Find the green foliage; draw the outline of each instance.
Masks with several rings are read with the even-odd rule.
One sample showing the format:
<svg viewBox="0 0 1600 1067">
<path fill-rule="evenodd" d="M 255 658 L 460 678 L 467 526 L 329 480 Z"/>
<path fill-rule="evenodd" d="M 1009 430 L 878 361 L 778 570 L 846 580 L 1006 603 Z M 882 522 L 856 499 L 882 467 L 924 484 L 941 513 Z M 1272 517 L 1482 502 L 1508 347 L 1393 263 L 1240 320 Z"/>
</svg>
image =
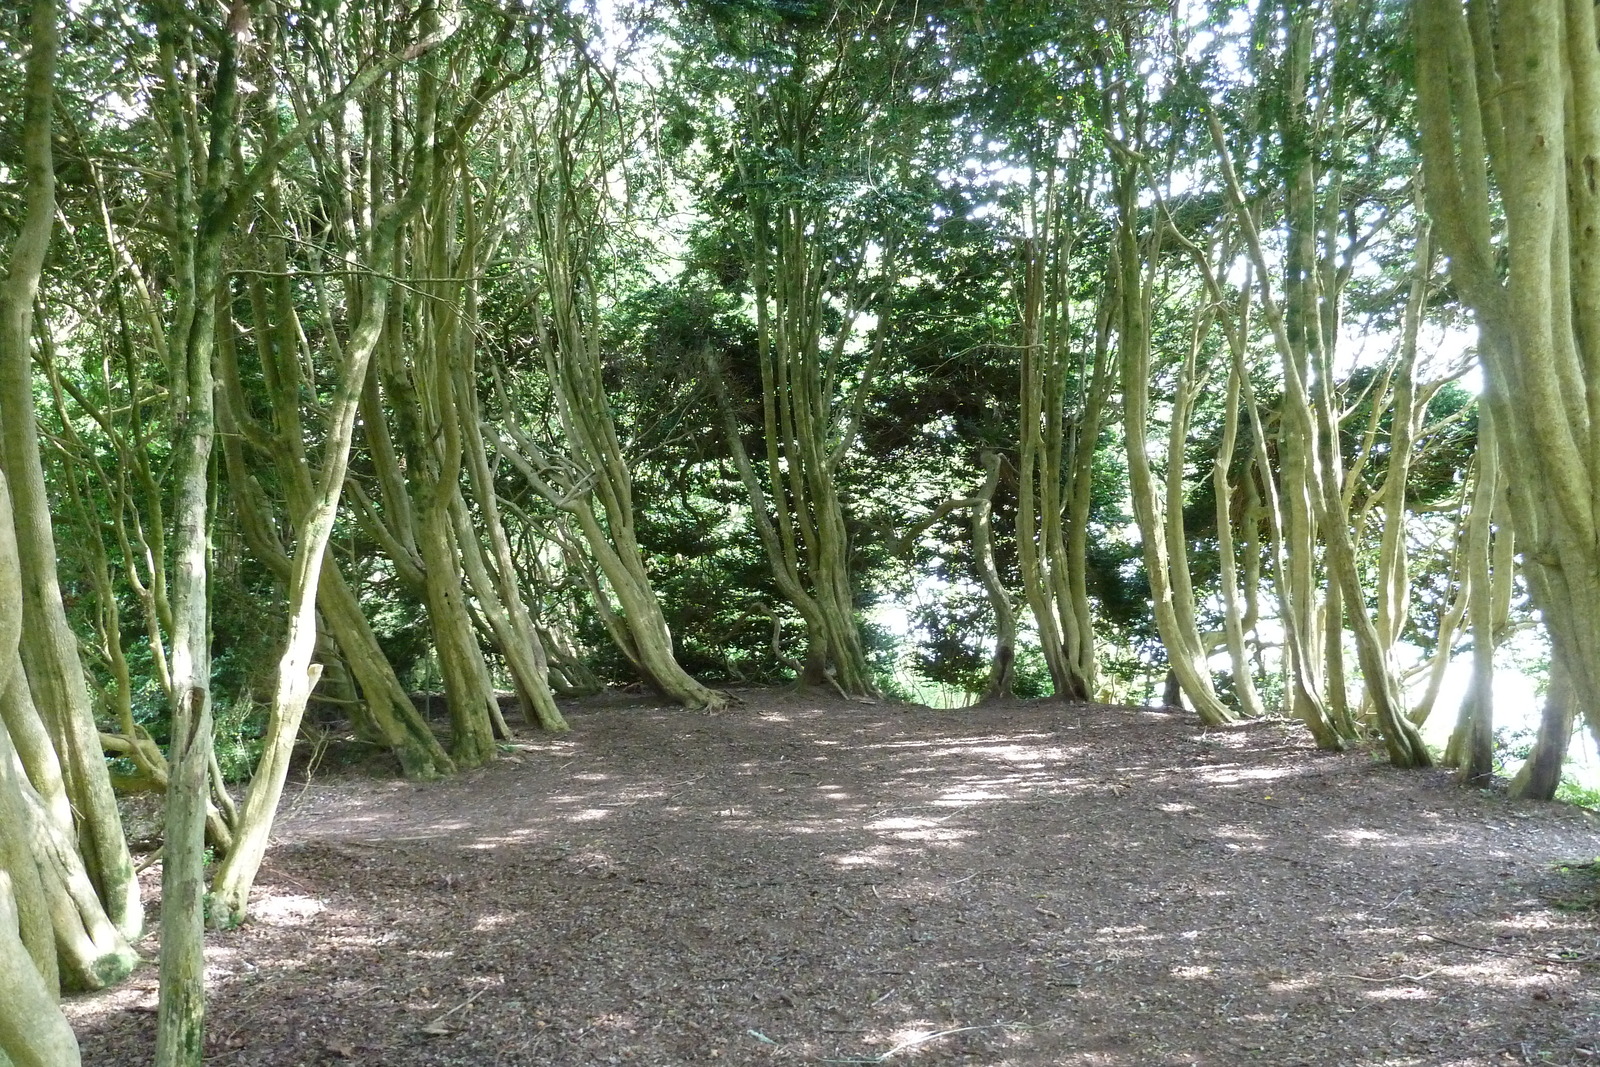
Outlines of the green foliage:
<svg viewBox="0 0 1600 1067">
<path fill-rule="evenodd" d="M 1600 787 L 1584 784 L 1572 775 L 1563 775 L 1554 798 L 1559 802 L 1594 810 L 1600 811 Z"/>
<path fill-rule="evenodd" d="M 415 591 L 396 581 L 391 568 L 383 563 L 374 568 L 360 587 L 362 604 L 380 647 L 402 684 L 415 691 L 431 691 L 436 683 L 437 670 L 432 660 L 432 639 L 424 605 Z"/>
<path fill-rule="evenodd" d="M 1554 898 L 1552 902 L 1556 908 L 1567 911 L 1590 912 L 1600 908 L 1600 857 L 1593 860 L 1576 860 L 1560 862 L 1554 865 L 1556 871 L 1568 878 L 1574 890 L 1571 895 L 1564 894 Z M 1558 800 L 1564 799 L 1558 791 Z"/>
<path fill-rule="evenodd" d="M 886 356 L 863 404 L 859 444 L 838 466 L 855 611 L 910 604 L 910 634 L 864 627 L 873 669 L 887 691 L 950 705 L 984 690 L 994 637 L 964 511 L 949 515 L 903 546 L 910 524 L 979 485 L 985 451 L 1005 459 L 993 506 L 995 565 L 1018 604 L 1017 498 L 1019 242 L 1037 234 L 1047 197 L 1072 197 L 1061 265 L 1069 422 L 1097 346 L 1111 269 L 1114 214 L 1101 168 L 1123 129 L 1118 102 L 1147 145 L 1137 229 L 1151 239 L 1168 215 L 1186 239 L 1231 250 L 1223 296 L 1237 303 L 1239 243 L 1206 118 L 1218 118 L 1272 261 L 1282 257 L 1284 182 L 1300 161 L 1315 161 L 1335 263 L 1347 275 L 1331 367 L 1314 375 L 1342 416 L 1337 448 L 1347 458 L 1372 443 L 1352 496 L 1359 508 L 1386 480 L 1394 416 L 1374 407 L 1393 355 L 1351 359 L 1346 337 L 1398 331 L 1417 238 L 1409 15 L 1397 0 L 1304 10 L 1219 0 L 1191 13 L 1044 3 L 698 0 L 620 14 L 642 51 L 599 57 L 602 29 L 580 8 L 529 9 L 510 23 L 472 4 L 440 63 L 466 70 L 498 34 L 510 41 L 506 70 L 537 58 L 538 76 L 498 100 L 494 136 L 467 144 L 452 165 L 499 242 L 472 294 L 479 326 L 478 389 L 488 442 L 513 414 L 561 467 L 557 411 L 537 339 L 552 315 L 529 196 L 515 150 L 548 131 L 552 87 L 593 73 L 595 138 L 612 154 L 579 160 L 610 177 L 580 190 L 599 218 L 581 285 L 602 320 L 603 386 L 637 501 L 637 537 L 683 666 L 709 680 L 783 682 L 769 609 L 784 619 L 783 653 L 801 647 L 801 620 L 780 598 L 733 465 L 710 376 L 725 384 L 740 438 L 759 467 L 767 465 L 754 280 L 786 212 L 807 244 L 817 321 L 829 337 L 859 308 L 856 332 L 836 355 L 829 418 L 854 399 L 846 387 L 881 338 Z M 61 230 L 46 283 L 40 357 L 62 381 L 61 398 L 39 374 L 65 592 L 73 624 L 87 639 L 104 614 L 97 569 L 111 582 L 135 723 L 164 743 L 168 714 L 146 625 L 147 542 L 170 518 L 171 362 L 162 345 L 178 288 L 165 211 L 172 175 L 150 164 L 168 140 L 151 106 L 155 44 L 141 12 L 87 0 L 66 21 L 58 128 Z M 402 152 L 415 132 L 417 77 L 411 68 L 370 92 L 393 94 L 394 121 L 323 131 L 283 162 L 272 211 L 263 197 L 226 247 L 224 306 L 238 326 L 241 405 L 265 424 L 272 382 L 255 346 L 278 322 L 277 295 L 292 303 L 301 337 L 271 342 L 317 349 L 350 336 L 347 303 L 370 267 L 351 225 L 374 190 L 343 179 L 342 165 Z M 219 755 L 233 777 L 253 762 L 281 626 L 282 588 L 226 517 L 247 491 L 261 494 L 273 536 L 288 545 L 284 486 L 270 463 L 253 463 L 247 486 L 218 475 L 213 618 Z M 386 51 L 397 31 L 372 13 L 291 2 L 252 10 L 260 40 L 239 152 L 247 162 L 339 83 L 338 63 Z M 1164 664 L 1130 512 L 1121 426 L 1108 425 L 1094 449 L 1087 583 L 1108 687 L 1136 700 Z M 1453 382 L 1431 393 L 1407 487 L 1410 608 L 1405 640 L 1426 652 L 1457 589 L 1451 514 L 1477 444 L 1476 397 Z M 496 476 L 532 613 L 606 679 L 629 681 L 628 662 L 612 645 L 558 507 L 535 497 L 502 457 Z M 396 674 L 413 689 L 438 684 L 426 609 L 374 526 L 385 515 L 370 444 L 358 444 L 334 549 Z M 1183 455 L 1183 521 L 1202 631 L 1219 629 L 1217 504 L 1209 475 L 1222 434 L 1222 387 L 1232 355 L 1215 329 L 1197 342 L 1204 380 Z M 1160 440 L 1204 292 L 1178 242 L 1166 240 L 1155 270 L 1151 439 Z M 1220 458 L 1236 487 L 1272 476 L 1281 438 L 1285 389 L 1259 305 L 1244 356 L 1264 427 L 1245 417 L 1234 455 Z M 1315 17 L 1310 96 L 1338 125 L 1310 130 L 1287 94 L 1289 18 Z M 407 293 L 392 312 L 395 347 L 423 344 L 431 263 L 382 263 Z M 332 373 L 318 362 L 301 389 L 306 442 L 319 441 Z M 1044 695 L 1049 677 L 1022 620 L 1017 692 Z M 117 704 L 110 656 L 85 640 L 105 726 Z M 1424 309 L 1430 327 L 1461 325 L 1453 292 L 1435 285 Z M 216 74 L 201 19 L 190 28 L 196 84 Z M 0 175 L 0 242 L 18 217 L 16 179 Z M 1281 677 L 1269 648 L 1257 683 L 1269 708 L 1281 707 Z M 17 115 L 0 113 L 0 168 L 15 167 Z M 1262 552 L 1260 594 L 1271 632 L 1276 560 Z M 269 250 L 281 236 L 290 277 L 277 289 Z M 15 96 L 16 64 L 0 67 L 0 100 Z M 18 40 L 19 12 L 4 12 L 0 38 Z M 1361 564 L 1370 563 L 1379 524 L 1368 520 Z M 1500 737 L 1502 762 L 1532 738 Z M 384 388 L 416 389 L 391 365 Z"/>
<path fill-rule="evenodd" d="M 1528 758 L 1532 751 L 1538 735 L 1537 727 L 1525 727 L 1514 729 L 1502 727 L 1494 731 L 1494 758 L 1495 774 L 1503 776 L 1512 773 L 1516 767 Z"/>
<path fill-rule="evenodd" d="M 265 707 L 246 693 L 223 701 L 214 706 L 213 736 L 216 757 L 225 782 L 246 782 L 252 775 L 259 760 L 267 715 Z"/>
</svg>

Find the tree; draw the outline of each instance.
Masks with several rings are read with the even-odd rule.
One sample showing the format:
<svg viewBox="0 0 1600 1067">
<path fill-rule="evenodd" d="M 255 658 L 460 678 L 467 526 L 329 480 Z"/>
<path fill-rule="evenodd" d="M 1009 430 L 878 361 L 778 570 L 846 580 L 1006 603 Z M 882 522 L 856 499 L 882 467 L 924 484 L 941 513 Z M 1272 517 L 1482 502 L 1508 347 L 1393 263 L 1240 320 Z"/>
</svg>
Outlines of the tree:
<svg viewBox="0 0 1600 1067">
<path fill-rule="evenodd" d="M 1491 4 L 1453 0 L 1417 0 L 1417 90 L 1428 205 L 1449 263 L 1450 278 L 1478 320 L 1487 402 L 1504 446 L 1512 519 L 1534 603 L 1542 614 L 1553 644 L 1552 696 L 1546 707 L 1546 724 L 1557 729 L 1570 699 L 1594 730 L 1600 725 L 1600 521 L 1595 509 L 1600 496 L 1600 433 L 1591 399 L 1600 359 L 1600 229 L 1594 222 L 1600 203 L 1590 170 L 1600 147 L 1600 47 L 1594 11 L 1584 5 L 1536 0 L 1497 12 Z"/>
<path fill-rule="evenodd" d="M 347 472 L 355 424 L 369 366 L 384 329 L 393 280 L 379 271 L 347 286 L 352 323 L 342 345 L 331 331 L 324 339 L 335 366 L 329 398 L 321 407 L 326 436 L 314 484 L 304 449 L 299 392 L 309 385 L 299 375 L 292 308 L 281 308 L 294 334 L 278 333 L 283 349 L 263 352 L 279 394 L 275 407 L 282 421 L 276 438 L 288 461 L 281 465 L 292 486 L 290 527 L 297 536 L 289 564 L 287 632 L 277 670 L 263 750 L 241 812 L 237 836 L 213 878 L 211 922 L 228 925 L 244 919 L 250 887 L 261 864 L 306 704 L 323 668 L 312 662 L 317 636 L 316 611 L 319 583 Z M 440 193 L 451 185 L 439 172 L 451 168 L 466 133 L 496 89 L 511 24 L 507 23 L 485 60 L 486 72 L 453 122 L 441 122 L 438 92 L 423 92 L 411 145 L 408 180 L 394 200 L 376 208 L 362 254 L 367 263 L 390 263 L 401 232 L 430 201 L 452 203 Z M 527 683 L 539 693 L 555 724 L 561 724 L 542 672 Z M 425 60 L 420 75 L 424 83 L 440 78 L 439 65 Z M 436 12 L 418 26 L 425 37 L 438 33 Z"/>
<path fill-rule="evenodd" d="M 707 140 L 716 149 L 720 183 L 706 200 L 735 244 L 753 299 L 758 339 L 760 468 L 751 460 L 732 390 L 721 388 L 724 429 L 776 582 L 806 625 L 807 649 L 799 674 L 807 684 L 831 684 L 848 696 L 871 697 L 877 693 L 860 637 L 848 526 L 838 473 L 857 447 L 863 418 L 887 357 L 901 257 L 901 235 L 922 213 L 909 197 L 910 170 L 925 116 L 915 103 L 933 37 L 917 18 L 888 8 L 870 12 L 852 5 L 793 13 L 718 5 L 694 31 L 704 67 L 694 72 L 706 102 L 729 116 L 724 129 L 708 123 Z M 861 327 L 868 314 L 876 320 L 868 338 Z M 707 373 L 725 378 L 729 369 L 712 364 Z"/>
<path fill-rule="evenodd" d="M 28 57 L 24 73 L 22 131 L 24 204 L 0 293 L 0 469 L 0 588 L 7 627 L 0 634 L 0 745 L 0 824 L 0 949 L 11 995 L 0 1001 L 0 1048 L 16 1062 L 76 1062 L 76 1050 L 54 1005 L 57 987 L 97 989 L 126 975 L 138 960 L 129 943 L 142 926 L 138 889 L 94 729 L 94 723 L 55 573 L 55 551 L 32 411 L 31 341 L 35 300 L 48 253 L 56 205 L 52 149 L 55 70 L 59 45 L 56 4 L 41 0 L 30 7 Z"/>
<path fill-rule="evenodd" d="M 535 327 L 538 349 L 563 444 L 559 453 L 535 440 L 507 398 L 502 397 L 499 449 L 541 498 L 565 516 L 605 579 L 593 585 L 594 603 L 619 650 L 642 678 L 661 694 L 688 707 L 716 708 L 727 700 L 689 675 L 678 662 L 669 628 L 638 543 L 633 478 L 617 430 L 605 380 L 603 300 L 609 281 L 602 261 L 614 246 L 607 233 L 629 218 L 627 205 L 614 203 L 610 188 L 633 185 L 629 172 L 638 137 L 614 87 L 574 25 L 564 54 L 550 56 L 539 82 L 540 98 L 526 114 L 524 139 L 515 140 L 512 152 L 527 160 L 524 232 L 539 262 Z"/>
<path fill-rule="evenodd" d="M 34 4 L 30 21 L 31 46 L 25 75 L 23 124 L 25 209 L 0 292 L 0 464 L 10 485 L 24 618 L 12 692 L 4 698 L 7 722 L 32 777 L 50 798 L 55 813 L 71 812 L 58 829 L 81 847 L 82 863 L 102 902 L 103 913 L 123 939 L 136 939 L 143 926 L 136 882 L 100 748 L 76 640 L 68 624 L 56 573 L 56 549 L 33 405 L 32 340 L 35 298 L 46 260 L 56 205 L 51 136 L 57 37 L 55 4 Z M 122 973 L 132 964 L 131 949 L 105 945 L 112 956 L 125 956 Z"/>
</svg>

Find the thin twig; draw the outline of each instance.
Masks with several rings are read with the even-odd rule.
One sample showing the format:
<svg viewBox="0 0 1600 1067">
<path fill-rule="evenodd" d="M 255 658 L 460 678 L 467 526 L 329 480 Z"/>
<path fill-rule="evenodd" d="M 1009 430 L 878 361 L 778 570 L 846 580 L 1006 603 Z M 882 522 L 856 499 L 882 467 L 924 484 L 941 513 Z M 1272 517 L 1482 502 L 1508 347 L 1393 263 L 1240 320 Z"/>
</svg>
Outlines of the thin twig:
<svg viewBox="0 0 1600 1067">
<path fill-rule="evenodd" d="M 448 1010 L 428 1024 L 425 1030 L 437 1028 L 444 1019 L 468 1006 L 481 996 L 487 991 L 487 987 L 477 991 L 460 1004 Z"/>
<path fill-rule="evenodd" d="M 1400 981 L 1422 981 L 1438 973 L 1445 968 L 1439 967 L 1418 975 L 1408 975 L 1404 974 L 1386 977 L 1370 976 L 1352 973 L 1335 973 L 1335 977 L 1349 978 L 1374 983 L 1386 983 Z"/>
<path fill-rule="evenodd" d="M 1516 958 L 1523 958 L 1545 963 L 1563 963 L 1574 964 L 1595 962 L 1595 955 L 1588 954 L 1566 958 L 1548 955 L 1537 955 L 1530 953 L 1498 949 L 1493 947 L 1468 943 L 1432 933 L 1424 933 L 1422 937 L 1480 952 Z"/>
</svg>

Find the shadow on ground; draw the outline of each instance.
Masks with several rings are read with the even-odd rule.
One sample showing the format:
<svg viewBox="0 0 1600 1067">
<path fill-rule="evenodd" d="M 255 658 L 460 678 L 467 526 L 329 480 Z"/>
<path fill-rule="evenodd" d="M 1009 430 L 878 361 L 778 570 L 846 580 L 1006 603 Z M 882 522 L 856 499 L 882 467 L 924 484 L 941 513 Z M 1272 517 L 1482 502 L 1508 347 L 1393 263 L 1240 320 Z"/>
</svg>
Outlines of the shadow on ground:
<svg viewBox="0 0 1600 1067">
<path fill-rule="evenodd" d="M 809 695 L 751 692 L 744 707 L 714 717 L 614 702 L 573 709 L 571 736 L 528 741 L 493 766 L 437 785 L 327 777 L 290 791 L 248 926 L 215 937 L 209 954 L 212 998 L 208 1064 L 964 1063 L 1005 1065 L 1477 1065 L 1600 1063 L 1599 941 L 1582 885 L 1553 866 L 1600 851 L 1586 815 L 1459 789 L 1440 774 L 1396 773 L 1364 754 L 1318 755 L 1294 729 L 1269 723 L 1209 732 L 1183 716 L 1138 709 L 1031 704 L 948 712 L 820 701 Z M 147 1064 L 153 1043 L 154 971 L 148 967 L 128 985 L 70 1005 L 88 1064 Z"/>
</svg>

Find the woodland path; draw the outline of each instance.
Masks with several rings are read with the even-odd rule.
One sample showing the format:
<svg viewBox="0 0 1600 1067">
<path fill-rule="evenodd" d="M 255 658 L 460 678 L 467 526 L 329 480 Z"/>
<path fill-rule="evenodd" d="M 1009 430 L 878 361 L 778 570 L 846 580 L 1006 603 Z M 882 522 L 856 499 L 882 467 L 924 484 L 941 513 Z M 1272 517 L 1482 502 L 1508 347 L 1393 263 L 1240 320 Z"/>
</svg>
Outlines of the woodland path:
<svg viewBox="0 0 1600 1067">
<path fill-rule="evenodd" d="M 819 700 L 816 696 L 757 690 L 738 708 L 710 717 L 617 697 L 573 706 L 570 736 L 530 739 L 514 755 L 452 781 L 423 786 L 325 771 L 290 790 L 251 924 L 211 939 L 210 1064 L 504 1065 L 845 1063 L 1030 1065 L 1467 1065 L 1600 1063 L 1600 948 L 1591 877 L 1556 866 L 1600 854 L 1595 821 L 1579 809 L 1524 804 L 1453 786 L 1443 774 L 1393 772 L 1369 754 L 1319 755 L 1291 728 L 1270 723 L 1208 732 L 1187 716 L 1141 709 L 1032 703 L 954 712 Z M 153 1046 L 154 967 L 120 988 L 69 1005 L 88 1064 L 144 1065 Z"/>
</svg>

